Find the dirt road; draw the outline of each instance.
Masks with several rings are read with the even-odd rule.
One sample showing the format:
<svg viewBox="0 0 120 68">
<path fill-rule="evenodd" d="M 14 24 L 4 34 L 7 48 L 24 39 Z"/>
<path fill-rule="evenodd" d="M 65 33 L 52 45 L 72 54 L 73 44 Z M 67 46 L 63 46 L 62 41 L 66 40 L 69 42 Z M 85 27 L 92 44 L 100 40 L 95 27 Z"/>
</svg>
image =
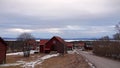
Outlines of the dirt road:
<svg viewBox="0 0 120 68">
<path fill-rule="evenodd" d="M 78 53 L 82 55 L 93 64 L 94 64 L 96 68 L 120 68 L 120 62 L 118 61 L 113 60 L 101 57 L 93 55 L 92 52 L 88 52 L 77 50 Z"/>
</svg>

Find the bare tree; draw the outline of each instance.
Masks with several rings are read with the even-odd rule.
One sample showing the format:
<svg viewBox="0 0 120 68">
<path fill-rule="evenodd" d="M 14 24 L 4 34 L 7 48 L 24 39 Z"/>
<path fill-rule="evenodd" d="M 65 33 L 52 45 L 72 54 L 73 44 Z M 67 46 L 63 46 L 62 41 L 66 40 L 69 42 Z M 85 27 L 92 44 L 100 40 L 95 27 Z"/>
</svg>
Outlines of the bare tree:
<svg viewBox="0 0 120 68">
<path fill-rule="evenodd" d="M 115 25 L 115 29 L 117 30 L 117 33 L 113 35 L 113 38 L 116 40 L 120 40 L 120 21 L 119 23 Z"/>
<path fill-rule="evenodd" d="M 98 40 L 103 40 L 107 41 L 110 40 L 109 36 L 104 36 Z"/>
<path fill-rule="evenodd" d="M 119 23 L 115 25 L 115 29 L 117 30 L 117 33 L 120 33 L 120 21 Z"/>
<path fill-rule="evenodd" d="M 120 59 L 120 55 L 119 57 L 120 53 L 120 45 L 119 47 L 120 43 L 120 21 L 116 26 L 115 24 L 115 28 L 117 32 L 115 32 L 117 33 L 113 35 L 114 40 L 118 40 L 116 41 L 109 41 L 109 37 L 107 36 L 105 36 L 101 38 L 97 41 L 94 42 L 94 51 L 93 52 L 97 55 L 104 56 L 117 59 Z"/>
<path fill-rule="evenodd" d="M 117 33 L 113 35 L 113 39 L 116 40 L 120 40 L 120 33 Z"/>
<path fill-rule="evenodd" d="M 31 48 L 31 42 L 35 40 L 33 36 L 29 33 L 23 33 L 19 35 L 17 39 L 18 42 L 19 40 L 22 44 L 23 49 L 24 57 L 29 57 Z"/>
</svg>

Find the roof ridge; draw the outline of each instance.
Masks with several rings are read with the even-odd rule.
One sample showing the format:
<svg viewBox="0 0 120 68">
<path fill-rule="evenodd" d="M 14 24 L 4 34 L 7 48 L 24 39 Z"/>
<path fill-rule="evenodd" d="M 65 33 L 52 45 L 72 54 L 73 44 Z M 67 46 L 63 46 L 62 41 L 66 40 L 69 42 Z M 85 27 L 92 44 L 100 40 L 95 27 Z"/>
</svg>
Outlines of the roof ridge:
<svg viewBox="0 0 120 68">
<path fill-rule="evenodd" d="M 7 43 L 1 38 L 3 37 L 0 37 L 0 41 L 4 44 L 7 45 Z"/>
</svg>

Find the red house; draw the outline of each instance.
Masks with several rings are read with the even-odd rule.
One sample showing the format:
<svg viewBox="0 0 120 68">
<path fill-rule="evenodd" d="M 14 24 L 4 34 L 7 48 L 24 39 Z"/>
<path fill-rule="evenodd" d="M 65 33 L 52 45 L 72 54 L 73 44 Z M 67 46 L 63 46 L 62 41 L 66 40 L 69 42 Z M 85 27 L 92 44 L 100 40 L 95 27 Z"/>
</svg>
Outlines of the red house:
<svg viewBox="0 0 120 68">
<path fill-rule="evenodd" d="M 93 41 L 86 41 L 85 44 L 85 49 L 88 50 L 92 50 L 93 48 Z"/>
<path fill-rule="evenodd" d="M 4 40 L 0 37 L 0 64 L 4 64 L 6 61 L 6 57 L 7 45 Z"/>
<path fill-rule="evenodd" d="M 40 40 L 40 51 L 39 49 L 40 53 L 43 53 L 44 51 L 44 47 L 47 41 L 48 43 L 48 40 L 47 40 L 44 39 Z"/>
<path fill-rule="evenodd" d="M 80 42 L 77 44 L 79 49 L 84 50 L 85 50 L 85 43 L 81 41 L 82 42 Z"/>
<path fill-rule="evenodd" d="M 67 53 L 67 49 L 66 42 L 61 38 L 57 36 L 52 37 L 45 45 L 45 48 L 44 49 L 45 53 L 50 53 L 52 51 L 57 51 L 59 53 Z"/>
<path fill-rule="evenodd" d="M 73 50 L 73 42 L 66 42 L 67 44 L 67 50 Z"/>
<path fill-rule="evenodd" d="M 34 50 L 37 48 L 37 44 L 36 40 L 32 39 L 31 39 L 27 41 L 27 45 L 30 45 L 31 49 Z"/>
</svg>

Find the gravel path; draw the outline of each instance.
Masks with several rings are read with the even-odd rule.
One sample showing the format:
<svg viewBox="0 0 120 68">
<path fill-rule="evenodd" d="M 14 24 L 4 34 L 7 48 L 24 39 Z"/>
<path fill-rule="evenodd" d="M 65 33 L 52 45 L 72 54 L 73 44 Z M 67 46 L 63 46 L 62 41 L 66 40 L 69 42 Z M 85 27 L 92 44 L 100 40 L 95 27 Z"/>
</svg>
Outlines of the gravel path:
<svg viewBox="0 0 120 68">
<path fill-rule="evenodd" d="M 120 62 L 118 61 L 113 60 L 102 57 L 96 56 L 91 53 L 93 52 L 88 52 L 77 50 L 78 53 L 82 55 L 93 64 L 94 64 L 96 68 L 120 68 Z"/>
</svg>

